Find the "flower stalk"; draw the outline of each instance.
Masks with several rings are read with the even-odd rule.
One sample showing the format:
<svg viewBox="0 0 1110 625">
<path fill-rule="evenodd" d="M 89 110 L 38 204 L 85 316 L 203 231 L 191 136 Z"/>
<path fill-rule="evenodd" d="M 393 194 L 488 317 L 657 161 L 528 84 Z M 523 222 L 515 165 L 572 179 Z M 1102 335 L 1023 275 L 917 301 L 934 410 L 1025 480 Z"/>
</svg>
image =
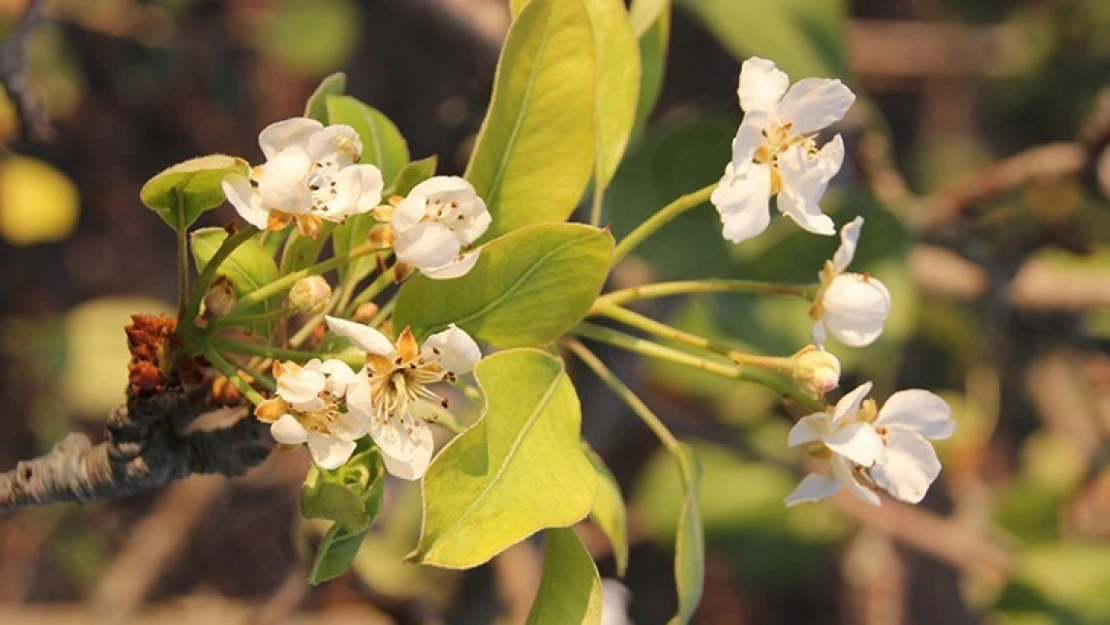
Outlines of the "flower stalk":
<svg viewBox="0 0 1110 625">
<path fill-rule="evenodd" d="M 620 241 L 615 250 L 612 261 L 614 265 L 618 262 L 645 240 L 668 223 L 678 216 L 708 201 L 718 183 L 714 183 L 695 191 L 679 197 L 646 220 Z"/>
<path fill-rule="evenodd" d="M 772 283 L 750 280 L 736 280 L 711 279 L 707 280 L 663 282 L 627 288 L 605 294 L 599 297 L 594 306 L 593 311 L 602 305 L 623 305 L 630 302 L 689 294 L 732 293 L 756 293 L 794 296 L 807 299 L 812 299 L 817 289 L 817 285 L 801 285 Z"/>
</svg>

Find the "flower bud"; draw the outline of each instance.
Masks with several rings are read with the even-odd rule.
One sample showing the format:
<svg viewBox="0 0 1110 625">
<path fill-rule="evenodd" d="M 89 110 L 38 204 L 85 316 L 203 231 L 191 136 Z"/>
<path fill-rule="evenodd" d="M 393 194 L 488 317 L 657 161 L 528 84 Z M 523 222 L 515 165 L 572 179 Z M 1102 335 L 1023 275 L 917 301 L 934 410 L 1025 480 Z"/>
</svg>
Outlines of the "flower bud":
<svg viewBox="0 0 1110 625">
<path fill-rule="evenodd" d="M 838 387 L 841 369 L 839 361 L 835 356 L 828 352 L 810 347 L 799 352 L 794 358 L 793 377 L 813 395 L 822 395 Z"/>
<path fill-rule="evenodd" d="M 372 301 L 359 305 L 350 319 L 358 323 L 368 324 L 375 318 L 380 310 L 380 307 Z"/>
<path fill-rule="evenodd" d="M 387 223 L 379 223 L 374 225 L 369 234 L 368 241 L 377 249 L 384 249 L 393 247 L 394 241 L 394 234 L 392 229 Z"/>
<path fill-rule="evenodd" d="M 199 320 L 202 327 L 214 318 L 226 315 L 233 309 L 237 301 L 233 283 L 225 276 L 220 275 L 210 286 L 203 299 L 204 311 Z"/>
<path fill-rule="evenodd" d="M 394 266 L 393 270 L 395 283 L 399 284 L 409 277 L 415 271 L 413 266 L 403 262 L 397 262 Z"/>
<path fill-rule="evenodd" d="M 297 281 L 289 291 L 289 300 L 292 306 L 299 312 L 307 314 L 314 314 L 322 312 L 331 296 L 331 287 L 325 279 L 319 276 L 308 276 Z"/>
</svg>

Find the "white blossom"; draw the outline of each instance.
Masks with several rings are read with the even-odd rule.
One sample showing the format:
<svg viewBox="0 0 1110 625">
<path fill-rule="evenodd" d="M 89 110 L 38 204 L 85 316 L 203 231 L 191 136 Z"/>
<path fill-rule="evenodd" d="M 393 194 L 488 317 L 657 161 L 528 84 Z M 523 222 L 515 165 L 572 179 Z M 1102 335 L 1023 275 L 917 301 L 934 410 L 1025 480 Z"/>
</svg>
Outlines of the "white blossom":
<svg viewBox="0 0 1110 625">
<path fill-rule="evenodd" d="M 431 336 L 420 347 L 408 327 L 403 331 L 395 344 L 377 330 L 365 325 L 328 316 L 326 321 L 332 331 L 349 339 L 357 347 L 366 352 L 367 364 L 357 375 L 359 380 L 349 388 L 347 399 L 350 409 L 367 419 L 370 435 L 381 451 L 387 470 L 395 476 L 409 480 L 416 480 L 423 476 L 431 460 L 434 440 L 425 419 L 429 408 L 440 407 L 447 409 L 447 401 L 427 387 L 444 380 L 454 381 L 456 376 L 471 371 L 481 357 L 479 347 L 467 333 L 452 324 L 445 330 Z"/>
<path fill-rule="evenodd" d="M 813 395 L 823 395 L 837 388 L 841 371 L 841 366 L 838 359 L 832 354 L 826 351 L 810 346 L 795 355 L 793 359 L 793 377 Z"/>
<path fill-rule="evenodd" d="M 823 346 L 829 333 L 846 346 L 857 347 L 869 345 L 881 335 L 886 319 L 890 313 L 892 300 L 889 291 L 883 283 L 867 274 L 845 272 L 854 257 L 860 232 L 864 221 L 862 217 L 858 217 L 841 230 L 841 243 L 832 260 L 827 261 L 820 275 L 820 284 L 809 314 L 814 319 L 813 334 L 815 344 Z"/>
<path fill-rule="evenodd" d="M 359 381 L 356 375 L 343 361 L 313 359 L 302 367 L 292 362 L 273 364 L 277 387 L 276 396 L 265 401 L 256 408 L 255 415 L 261 421 L 271 423 L 271 434 L 278 443 L 293 445 L 307 444 L 315 464 L 324 469 L 334 469 L 346 463 L 356 447 L 355 441 L 366 434 L 368 424 L 366 419 L 346 411 L 343 400 L 349 385 Z"/>
<path fill-rule="evenodd" d="M 929 391 L 914 389 L 893 393 L 880 411 L 873 400 L 865 399 L 872 386 L 869 381 L 844 396 L 830 413 L 818 413 L 804 417 L 795 424 L 788 437 L 789 447 L 804 446 L 816 457 L 828 457 L 829 474 L 809 474 L 786 499 L 787 506 L 828 498 L 842 487 L 873 506 L 881 504 L 875 489 L 883 489 L 897 499 L 910 503 L 919 503 L 942 468 L 930 440 L 941 440 L 950 437 L 956 427 L 950 408 L 944 400 Z"/>
<path fill-rule="evenodd" d="M 839 134 L 819 149 L 815 141 L 816 133 L 841 119 L 855 100 L 854 94 L 837 79 L 806 78 L 790 86 L 789 77 L 768 60 L 753 56 L 742 64 L 738 93 L 744 117 L 732 144 L 732 159 L 711 198 L 722 219 L 724 238 L 737 243 L 756 236 L 765 230 L 770 221 L 769 199 L 776 195 L 778 209 L 808 232 L 831 236 L 836 232 L 832 222 L 817 205 L 831 179 L 840 169 L 844 156 L 844 144 Z"/>
<path fill-rule="evenodd" d="M 631 592 L 619 581 L 612 578 L 602 578 L 601 583 L 601 612 L 600 625 L 634 625 L 628 614 L 628 606 L 631 599 Z"/>
<path fill-rule="evenodd" d="M 243 219 L 262 229 L 280 230 L 293 221 L 303 235 L 313 237 L 324 220 L 340 222 L 353 215 L 370 211 L 380 203 L 383 184 L 381 172 L 373 165 L 358 164 L 363 147 L 357 133 L 352 127 L 340 124 L 327 126 L 309 118 L 293 118 L 272 124 L 260 133 L 258 140 L 267 162 L 254 168 L 248 177 L 237 174 L 229 175 L 222 184 L 225 195 Z"/>
<path fill-rule="evenodd" d="M 491 222 L 491 215 L 471 184 L 461 177 L 437 176 L 416 185 L 405 198 L 394 207 L 389 218 L 394 238 L 394 250 L 399 261 L 411 265 L 429 277 L 437 279 L 449 279 L 465 275 L 477 261 L 479 251 L 463 252 L 485 233 Z"/>
</svg>

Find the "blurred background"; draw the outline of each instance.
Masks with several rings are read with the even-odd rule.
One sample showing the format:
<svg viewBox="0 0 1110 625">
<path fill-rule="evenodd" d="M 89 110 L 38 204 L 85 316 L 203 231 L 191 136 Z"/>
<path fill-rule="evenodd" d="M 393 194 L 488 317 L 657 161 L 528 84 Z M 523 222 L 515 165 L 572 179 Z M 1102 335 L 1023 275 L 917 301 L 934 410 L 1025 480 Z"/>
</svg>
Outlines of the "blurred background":
<svg viewBox="0 0 1110 625">
<path fill-rule="evenodd" d="M 834 349 L 846 367 L 842 388 L 873 379 L 880 399 L 900 388 L 932 388 L 954 405 L 957 436 L 939 446 L 945 470 L 919 509 L 893 505 L 874 510 L 844 499 L 787 510 L 781 502 L 805 468 L 801 455 L 785 450 L 788 408 L 763 388 L 700 376 L 601 350 L 607 359 L 701 455 L 706 468 L 702 497 L 708 545 L 705 595 L 695 621 L 704 624 L 1110 624 L 1110 158 L 1110 1 L 1096 0 L 677 0 L 659 105 L 607 194 L 606 213 L 618 237 L 678 194 L 709 184 L 721 174 L 740 115 L 735 94 L 739 62 L 753 53 L 773 59 L 796 77 L 841 76 L 864 96 L 842 128 L 851 158 L 824 203 L 839 225 L 862 213 L 868 220 L 855 270 L 869 270 L 891 288 L 896 304 L 885 335 L 867 350 Z M 321 76 L 345 70 L 350 93 L 388 114 L 406 136 L 414 159 L 438 153 L 441 173 L 461 173 L 487 104 L 498 50 L 509 22 L 505 0 L 49 0 L 39 5 L 43 21 L 26 39 L 27 89 L 44 115 L 21 119 L 10 97 L 0 102 L 0 471 L 44 451 L 71 429 L 99 435 L 105 413 L 122 400 L 127 354 L 122 328 L 131 313 L 171 311 L 175 287 L 173 234 L 137 201 L 140 186 L 160 169 L 194 155 L 223 152 L 258 160 L 257 133 L 267 123 L 299 114 Z M 316 588 L 304 584 L 316 528 L 299 521 L 295 505 L 308 456 L 279 453 L 242 479 L 198 477 L 125 501 L 24 510 L 0 519 L 0 623 L 515 623 L 527 613 L 541 561 L 536 544 L 522 543 L 474 572 L 441 571 L 402 564 L 419 531 L 419 491 L 391 484 L 386 512 L 348 575 Z M 586 372 L 576 370 L 585 407 L 584 433 L 619 478 L 630 507 L 632 621 L 641 625 L 664 623 L 673 612 L 672 543 L 680 501 L 678 476 L 648 430 Z M 724 244 L 715 212 L 705 206 L 651 239 L 613 277 L 621 285 L 656 279 L 728 277 L 811 282 L 836 242 L 807 235 L 779 218 L 765 235 L 738 247 Z M 805 303 L 721 295 L 660 303 L 646 312 L 678 325 L 775 354 L 790 354 L 808 340 Z M 607 577 L 616 569 L 601 532 L 584 523 L 578 527 Z M 14 32 L 28 0 L 0 0 L 0 33 Z M 201 225 L 221 224 L 234 214 L 226 207 L 203 216 Z"/>
</svg>

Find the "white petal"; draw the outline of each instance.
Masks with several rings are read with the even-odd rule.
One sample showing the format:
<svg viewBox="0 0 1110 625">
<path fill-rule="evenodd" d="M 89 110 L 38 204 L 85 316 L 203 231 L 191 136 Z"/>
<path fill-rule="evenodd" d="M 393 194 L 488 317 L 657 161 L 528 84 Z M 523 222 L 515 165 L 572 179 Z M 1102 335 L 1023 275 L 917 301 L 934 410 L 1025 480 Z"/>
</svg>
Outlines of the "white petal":
<svg viewBox="0 0 1110 625">
<path fill-rule="evenodd" d="M 330 163 L 343 167 L 351 165 L 359 160 L 363 147 L 357 131 L 349 125 L 341 124 L 335 124 L 326 127 L 311 136 L 307 148 L 314 162 Z"/>
<path fill-rule="evenodd" d="M 813 343 L 818 348 L 823 348 L 826 342 L 826 333 L 823 321 L 815 321 L 812 330 Z"/>
<path fill-rule="evenodd" d="M 956 423 L 952 418 L 951 408 L 944 400 L 935 394 L 921 389 L 910 389 L 897 392 L 890 396 L 880 411 L 875 423 L 890 426 L 901 426 L 916 431 L 927 439 L 940 440 L 950 437 L 956 428 Z"/>
<path fill-rule="evenodd" d="M 276 393 L 279 397 L 292 404 L 303 404 L 317 399 L 320 392 L 326 389 L 326 379 L 324 373 L 315 369 L 304 368 L 295 373 L 288 373 L 278 376 Z"/>
<path fill-rule="evenodd" d="M 285 414 L 271 425 L 271 434 L 275 441 L 282 444 L 295 445 L 303 443 L 308 439 L 308 431 L 291 415 Z"/>
<path fill-rule="evenodd" d="M 441 267 L 429 268 L 424 268 L 420 271 L 427 277 L 438 280 L 444 280 L 458 278 L 468 273 L 475 265 L 478 261 L 480 250 L 474 251 L 456 256 L 450 263 Z"/>
<path fill-rule="evenodd" d="M 359 214 L 375 209 L 381 202 L 384 185 L 382 173 L 376 166 L 367 164 L 353 165 L 352 168 L 358 171 L 361 178 L 361 194 L 357 204 Z"/>
<path fill-rule="evenodd" d="M 357 445 L 354 441 L 346 441 L 334 436 L 324 434 L 310 433 L 307 442 L 313 459 L 317 466 L 326 470 L 336 469 L 346 463 L 351 456 Z"/>
<path fill-rule="evenodd" d="M 886 287 L 877 279 L 853 273 L 844 273 L 834 279 L 822 297 L 823 319 L 828 332 L 846 346 L 859 347 L 868 345 L 881 335 L 885 321 L 891 310 L 891 296 Z"/>
<path fill-rule="evenodd" d="M 857 216 L 854 220 L 845 225 L 841 230 L 840 236 L 841 242 L 832 260 L 836 273 L 843 273 L 849 265 L 854 257 L 857 247 L 858 240 L 864 221 L 863 217 Z"/>
<path fill-rule="evenodd" d="M 457 236 L 440 223 L 424 221 L 398 234 L 394 243 L 394 250 L 398 260 L 422 270 L 439 268 L 452 262 L 459 253 L 461 246 Z"/>
<path fill-rule="evenodd" d="M 369 429 L 369 423 L 375 412 L 372 401 L 372 391 L 368 380 L 368 376 L 365 369 L 358 373 L 360 379 L 357 383 L 350 386 L 347 391 L 346 399 L 348 407 L 354 417 L 366 423 Z"/>
<path fill-rule="evenodd" d="M 355 346 L 371 354 L 390 356 L 394 353 L 395 347 L 387 337 L 377 330 L 366 325 L 330 316 L 326 316 L 327 325 L 331 331 L 350 340 Z"/>
<path fill-rule="evenodd" d="M 423 476 L 431 459 L 434 449 L 434 440 L 430 427 L 423 423 L 418 424 L 409 431 L 394 417 L 386 424 L 377 420 L 371 421 L 370 434 L 382 453 L 387 472 L 397 477 L 408 480 L 418 480 Z"/>
<path fill-rule="evenodd" d="M 740 169 L 751 164 L 756 150 L 765 143 L 763 132 L 769 120 L 767 114 L 760 112 L 752 112 L 745 115 L 732 142 L 732 163 L 734 168 Z"/>
<path fill-rule="evenodd" d="M 837 134 L 818 151 L 816 158 L 818 162 L 818 166 L 822 172 L 822 179 L 826 183 L 834 177 L 840 170 L 843 164 L 845 153 L 845 148 L 841 135 Z"/>
<path fill-rule="evenodd" d="M 787 74 L 778 69 L 772 61 L 757 57 L 751 57 L 742 64 L 739 83 L 738 93 L 741 109 L 747 112 L 758 111 L 773 111 L 789 85 L 789 78 Z"/>
<path fill-rule="evenodd" d="M 455 228 L 455 234 L 463 245 L 469 245 L 473 243 L 483 235 L 488 229 L 492 221 L 492 215 L 487 211 L 482 203 L 483 210 L 474 216 L 459 221 Z"/>
<path fill-rule="evenodd" d="M 941 465 L 931 444 L 917 432 L 901 427 L 889 427 L 887 435 L 887 448 L 885 458 L 870 469 L 870 474 L 875 483 L 896 498 L 903 501 L 916 504 L 922 500 L 929 487 L 940 473 Z"/>
<path fill-rule="evenodd" d="M 362 192 L 362 175 L 355 167 L 348 167 L 339 171 L 333 178 L 334 185 L 320 190 L 314 195 L 319 199 L 324 199 L 323 208 L 315 213 L 323 218 L 335 222 L 340 222 L 359 211 Z"/>
<path fill-rule="evenodd" d="M 613 578 L 603 578 L 601 582 L 601 612 L 600 625 L 633 625 L 627 614 L 628 604 L 631 598 L 631 592 L 622 584 Z"/>
<path fill-rule="evenodd" d="M 854 94 L 838 80 L 815 78 L 806 78 L 795 83 L 782 98 L 778 111 L 778 116 L 781 120 L 792 122 L 794 131 L 800 134 L 809 134 L 822 129 L 842 119 L 855 100 Z"/>
<path fill-rule="evenodd" d="M 343 441 L 356 441 L 366 435 L 369 431 L 370 419 L 359 412 L 348 412 L 340 414 L 334 421 L 329 422 L 328 429 L 331 434 Z"/>
<path fill-rule="evenodd" d="M 265 206 L 292 213 L 304 213 L 311 205 L 312 195 L 305 181 L 312 166 L 312 162 L 306 150 L 296 147 L 290 147 L 279 152 L 262 167 L 257 178 L 257 192 Z"/>
<path fill-rule="evenodd" d="M 785 498 L 785 506 L 790 507 L 802 503 L 819 501 L 828 498 L 837 492 L 842 485 L 834 476 L 811 473 L 802 479 L 796 488 Z"/>
<path fill-rule="evenodd" d="M 793 447 L 821 440 L 831 432 L 830 420 L 827 414 L 819 413 L 802 417 L 790 430 L 787 443 L 788 447 Z"/>
<path fill-rule="evenodd" d="M 447 329 L 428 337 L 423 346 L 423 354 L 430 354 L 428 358 L 435 358 L 443 369 L 460 375 L 470 372 L 480 360 L 482 356 L 479 347 L 469 334 L 452 323 Z"/>
<path fill-rule="evenodd" d="M 795 146 L 786 151 L 778 160 L 778 170 L 781 175 L 782 185 L 778 195 L 778 209 L 807 231 L 828 236 L 835 234 L 835 228 L 831 219 L 823 213 L 818 203 L 827 186 L 818 159 L 806 155 L 802 148 Z"/>
<path fill-rule="evenodd" d="M 456 176 L 434 176 L 419 183 L 412 188 L 410 195 L 421 195 L 427 197 L 437 194 L 461 192 L 472 194 L 476 196 L 476 192 L 473 187 L 466 179 Z"/>
<path fill-rule="evenodd" d="M 265 157 L 269 159 L 285 148 L 292 146 L 298 146 L 307 148 L 308 142 L 312 135 L 323 129 L 323 124 L 315 120 L 307 118 L 293 118 L 270 124 L 259 134 L 259 143 Z"/>
<path fill-rule="evenodd" d="M 221 184 L 224 194 L 240 216 L 250 224 L 264 230 L 269 223 L 269 211 L 262 206 L 260 195 L 256 194 L 251 186 L 248 178 L 238 174 L 232 174 L 224 178 Z"/>
<path fill-rule="evenodd" d="M 427 197 L 421 194 L 411 193 L 394 208 L 389 223 L 396 236 L 399 236 L 423 221 L 427 214 Z"/>
<path fill-rule="evenodd" d="M 345 362 L 335 359 L 330 359 L 320 364 L 320 370 L 328 376 L 327 381 L 327 387 L 328 391 L 337 396 L 342 396 L 346 391 L 348 387 L 361 381 L 362 377 L 351 369 Z"/>
<path fill-rule="evenodd" d="M 770 189 L 770 173 L 767 167 L 753 164 L 738 170 L 730 162 L 719 184 L 713 192 L 710 199 L 720 215 L 723 225 L 723 235 L 727 240 L 736 243 L 755 237 L 766 229 L 770 221 L 769 205 Z"/>
<path fill-rule="evenodd" d="M 866 382 L 844 396 L 837 402 L 832 419 L 834 423 L 853 420 L 859 409 L 860 405 L 870 392 L 872 388 L 872 382 Z"/>
<path fill-rule="evenodd" d="M 847 460 L 840 456 L 834 456 L 830 461 L 829 465 L 832 474 L 848 491 L 858 498 L 868 503 L 876 506 L 881 505 L 881 501 L 877 494 L 871 490 L 860 484 Z"/>
<path fill-rule="evenodd" d="M 842 427 L 831 434 L 824 437 L 823 441 L 829 449 L 859 465 L 866 467 L 872 465 L 882 457 L 884 452 L 883 440 L 869 423 L 852 423 Z"/>
</svg>

